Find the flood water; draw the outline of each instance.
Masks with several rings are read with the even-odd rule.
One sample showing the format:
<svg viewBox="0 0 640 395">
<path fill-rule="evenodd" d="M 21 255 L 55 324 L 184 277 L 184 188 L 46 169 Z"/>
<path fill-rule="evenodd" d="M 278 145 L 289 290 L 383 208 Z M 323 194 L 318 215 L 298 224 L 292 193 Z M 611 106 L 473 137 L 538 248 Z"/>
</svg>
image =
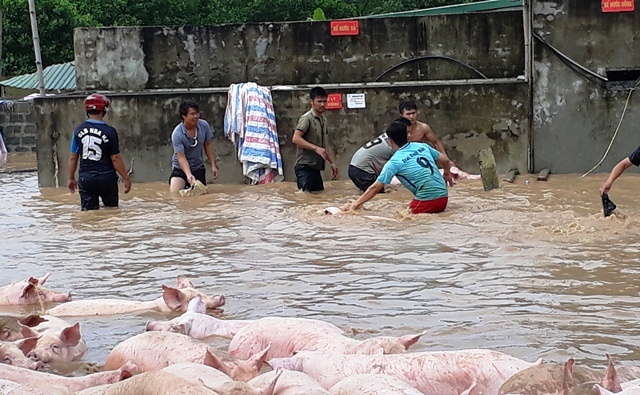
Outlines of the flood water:
<svg viewBox="0 0 640 395">
<path fill-rule="evenodd" d="M 153 299 L 161 295 L 161 284 L 175 285 L 176 275 L 186 275 L 207 294 L 224 294 L 228 300 L 222 318 L 250 319 L 271 316 L 305 317 L 326 320 L 346 329 L 355 328 L 358 339 L 381 334 L 400 335 L 427 331 L 412 351 L 493 348 L 533 362 L 540 357 L 550 361 L 565 361 L 569 356 L 595 367 L 604 366 L 607 352 L 626 366 L 640 360 L 638 273 L 637 258 L 640 251 L 637 194 L 640 176 L 623 174 L 609 195 L 618 206 L 617 215 L 604 219 L 597 189 L 607 176 L 551 175 L 548 182 L 537 182 L 534 175 L 518 175 L 515 184 L 502 184 L 499 190 L 483 192 L 481 181 L 463 181 L 450 190 L 450 204 L 444 214 L 411 216 L 405 210 L 411 194 L 403 188 L 377 197 L 358 215 L 325 216 L 325 206 L 341 206 L 357 197 L 356 189 L 346 179 L 328 183 L 326 192 L 318 195 L 299 194 L 292 182 L 262 186 L 212 185 L 210 195 L 188 198 L 169 196 L 167 183 L 134 184 L 131 194 L 122 195 L 121 209 L 80 212 L 78 194 L 71 195 L 64 189 L 38 189 L 36 173 L 0 174 L 0 285 L 51 272 L 48 288 L 72 292 L 74 300 L 100 298 Z M 146 320 L 162 318 L 157 314 L 78 319 L 90 349 L 84 360 L 101 364 L 115 344 L 143 331 Z M 23 157 L 11 157 L 9 167 L 30 167 Z M 0 312 L 20 312 L 4 306 Z"/>
</svg>

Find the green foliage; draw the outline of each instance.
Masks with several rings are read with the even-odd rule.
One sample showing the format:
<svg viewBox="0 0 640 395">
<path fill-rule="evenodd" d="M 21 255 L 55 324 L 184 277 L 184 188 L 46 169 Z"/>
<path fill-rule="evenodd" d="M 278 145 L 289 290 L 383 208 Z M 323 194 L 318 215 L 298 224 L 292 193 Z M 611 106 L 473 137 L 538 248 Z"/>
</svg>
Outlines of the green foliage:
<svg viewBox="0 0 640 395">
<path fill-rule="evenodd" d="M 323 10 L 320 8 L 316 8 L 314 11 L 313 15 L 312 20 L 317 21 L 327 20 Z"/>
<path fill-rule="evenodd" d="M 44 66 L 73 60 L 73 29 L 77 27 L 98 26 L 201 25 L 207 24 L 307 20 L 311 14 L 314 20 L 347 18 L 382 13 L 395 12 L 477 1 L 473 0 L 170 0 L 35 0 L 41 48 Z M 27 0 L 0 0 L 0 6 L 3 11 L 3 52 L 3 75 L 17 75 L 35 71 L 35 61 Z"/>
</svg>

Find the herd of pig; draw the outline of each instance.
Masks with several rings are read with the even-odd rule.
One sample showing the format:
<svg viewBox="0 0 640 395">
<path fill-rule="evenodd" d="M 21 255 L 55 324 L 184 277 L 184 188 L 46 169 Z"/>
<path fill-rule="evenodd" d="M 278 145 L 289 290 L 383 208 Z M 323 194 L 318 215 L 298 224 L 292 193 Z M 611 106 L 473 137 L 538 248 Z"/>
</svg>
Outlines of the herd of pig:
<svg viewBox="0 0 640 395">
<path fill-rule="evenodd" d="M 379 336 L 363 340 L 355 340 L 337 326 L 324 321 L 299 318 L 269 317 L 252 320 L 223 320 L 207 314 L 207 309 L 217 309 L 225 303 L 224 296 L 209 296 L 197 290 L 189 279 L 179 276 L 176 287 L 163 286 L 163 296 L 153 301 L 134 301 L 111 299 L 70 301 L 70 294 L 58 293 L 44 287 L 48 275 L 40 279 L 34 278 L 0 287 L 0 305 L 57 305 L 38 315 L 3 315 L 0 320 L 0 394 L 38 394 L 173 395 L 178 394 L 205 395 L 318 395 L 322 394 L 407 395 L 451 395 L 622 394 L 640 394 L 640 367 L 615 367 L 611 359 L 606 369 L 600 370 L 575 365 L 572 359 L 562 364 L 537 362 L 531 363 L 498 351 L 483 349 L 450 351 L 406 352 L 423 334 L 406 335 L 398 337 Z M 103 371 L 82 376 L 67 377 L 50 372 L 49 365 L 82 360 L 87 348 L 78 323 L 72 324 L 61 318 L 141 313 L 145 311 L 183 314 L 170 321 L 147 321 L 145 330 L 115 346 L 107 357 Z M 228 351 L 219 351 L 201 340 L 213 336 L 229 339 Z"/>
</svg>

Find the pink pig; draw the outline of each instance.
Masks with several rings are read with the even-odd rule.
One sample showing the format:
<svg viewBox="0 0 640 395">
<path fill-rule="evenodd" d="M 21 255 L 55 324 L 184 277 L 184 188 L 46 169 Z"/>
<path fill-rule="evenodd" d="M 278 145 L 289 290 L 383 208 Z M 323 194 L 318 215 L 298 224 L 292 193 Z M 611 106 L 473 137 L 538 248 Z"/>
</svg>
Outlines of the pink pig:
<svg viewBox="0 0 640 395">
<path fill-rule="evenodd" d="M 187 311 L 180 316 L 169 321 L 148 321 L 146 324 L 146 331 L 166 331 L 183 334 L 198 339 L 202 339 L 211 336 L 218 336 L 230 339 L 243 327 L 252 321 L 246 320 L 223 320 L 210 316 L 206 314 L 206 305 L 199 295 L 189 302 Z"/>
<path fill-rule="evenodd" d="M 204 300 L 207 308 L 216 308 L 225 304 L 225 299 L 223 295 L 212 296 L 208 296 L 195 289 L 191 281 L 182 276 L 178 276 L 177 284 L 177 288 L 173 288 L 163 285 L 163 297 L 150 301 L 137 301 L 110 299 L 85 300 L 72 302 L 58 306 L 47 311 L 47 314 L 57 316 L 85 316 L 90 315 L 95 316 L 114 315 L 145 311 L 156 311 L 164 313 L 176 312 L 177 311 L 182 312 L 186 311 L 189 301 L 198 295 Z"/>
<path fill-rule="evenodd" d="M 37 315 L 28 315 L 30 316 L 22 317 L 8 316 L 0 317 L 0 341 L 13 341 L 24 338 L 21 332 L 21 327 L 26 326 L 33 327 L 47 320 Z"/>
<path fill-rule="evenodd" d="M 522 360 L 497 351 L 476 349 L 472 350 L 410 353 L 387 355 L 343 355 L 303 351 L 290 358 L 277 358 L 267 362 L 273 369 L 280 368 L 301 371 L 315 379 L 325 388 L 330 388 L 343 379 L 358 374 L 386 374 L 404 381 L 424 394 L 431 395 L 462 395 L 497 394 L 502 383 L 514 374 L 532 365 Z"/>
<path fill-rule="evenodd" d="M 319 383 L 305 373 L 288 370 L 279 370 L 277 371 L 271 371 L 258 376 L 249 381 L 249 384 L 258 387 L 272 381 L 276 375 L 281 373 L 280 377 L 277 380 L 275 387 L 274 395 L 330 395 L 330 392 L 321 387 Z"/>
<path fill-rule="evenodd" d="M 156 372 L 148 372 L 136 375 L 129 379 L 113 384 L 89 388 L 76 393 L 76 395 L 145 395 L 149 394 L 158 395 L 222 395 L 198 383 L 194 383 L 177 376 L 168 372 L 160 371 Z"/>
<path fill-rule="evenodd" d="M 0 363 L 24 368 L 34 370 L 44 370 L 45 366 L 43 362 L 39 361 L 34 361 L 26 356 L 37 343 L 37 338 L 31 338 L 16 341 L 15 343 L 7 342 L 0 342 Z"/>
<path fill-rule="evenodd" d="M 258 375 L 263 365 L 267 349 L 246 360 L 238 360 L 224 355 L 214 350 L 210 346 L 203 342 L 184 335 L 170 332 L 146 332 L 123 341 L 112 349 L 105 363 L 104 368 L 109 369 L 122 365 L 124 361 L 131 360 L 137 365 L 137 369 L 134 373 L 158 371 L 173 364 L 184 362 L 192 362 L 211 366 L 223 372 L 235 380 L 247 381 Z"/>
<path fill-rule="evenodd" d="M 46 272 L 45 276 L 40 279 L 32 277 L 27 280 L 10 284 L 6 286 L 0 287 L 0 305 L 33 305 L 41 303 L 56 302 L 67 302 L 71 297 L 71 293 L 58 293 L 43 287 L 50 274 Z"/>
<path fill-rule="evenodd" d="M 294 352 L 304 350 L 330 352 L 341 354 L 380 354 L 401 353 L 417 342 L 422 334 L 393 337 L 380 336 L 360 341 L 344 336 L 343 331 L 337 327 L 324 321 L 295 318 L 270 317 L 253 321 L 238 331 L 231 341 L 228 350 L 231 355 L 241 358 L 247 358 L 271 344 L 267 359 L 292 356 Z"/>
<path fill-rule="evenodd" d="M 27 327 L 22 327 L 22 333 L 25 338 L 37 338 L 37 343 L 27 355 L 32 359 L 48 363 L 66 363 L 79 360 L 83 357 L 88 348 L 80 332 L 79 322 L 72 326 L 62 319 L 51 316 L 43 316 L 45 321 L 33 328 Z"/>
<path fill-rule="evenodd" d="M 48 384 L 46 385 L 33 385 L 16 383 L 12 381 L 4 380 L 0 380 L 0 394 L 19 395 L 74 395 L 75 393 L 63 387 Z"/>
<path fill-rule="evenodd" d="M 131 371 L 136 367 L 130 363 L 128 363 L 117 370 L 101 372 L 79 377 L 65 377 L 8 365 L 0 364 L 0 380 L 7 380 L 21 384 L 40 387 L 49 386 L 58 386 L 63 387 L 72 391 L 79 391 L 86 388 L 107 384 L 115 383 L 131 376 Z"/>
<path fill-rule="evenodd" d="M 384 395 L 388 394 L 401 395 L 422 395 L 422 393 L 401 379 L 391 376 L 383 374 L 359 374 L 345 378 L 330 388 L 329 392 L 333 395 L 349 395 L 353 394 L 364 395 Z"/>
<path fill-rule="evenodd" d="M 279 378 L 283 371 L 280 371 L 270 377 L 270 379 L 264 381 L 257 385 L 251 382 L 236 381 L 220 371 L 206 365 L 191 363 L 179 363 L 167 367 L 161 370 L 167 372 L 194 383 L 200 383 L 219 394 L 267 395 L 274 395 L 274 389 Z"/>
</svg>

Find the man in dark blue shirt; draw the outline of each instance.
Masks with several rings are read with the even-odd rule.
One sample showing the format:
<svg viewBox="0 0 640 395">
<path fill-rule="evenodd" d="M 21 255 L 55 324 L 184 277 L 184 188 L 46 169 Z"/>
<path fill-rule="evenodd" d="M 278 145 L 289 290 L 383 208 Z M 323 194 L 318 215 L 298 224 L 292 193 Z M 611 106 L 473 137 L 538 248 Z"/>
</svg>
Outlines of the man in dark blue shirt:
<svg viewBox="0 0 640 395">
<path fill-rule="evenodd" d="M 73 194 L 78 187 L 81 200 L 81 207 L 82 211 L 99 209 L 99 197 L 105 206 L 117 208 L 119 201 L 116 170 L 124 180 L 125 194 L 131 190 L 131 182 L 120 154 L 117 130 L 103 122 L 109 102 L 106 96 L 98 94 L 91 94 L 85 100 L 85 108 L 88 119 L 76 127 L 73 133 L 68 169 L 69 169 L 68 189 Z M 78 182 L 74 179 L 79 159 L 80 161 Z"/>
</svg>

